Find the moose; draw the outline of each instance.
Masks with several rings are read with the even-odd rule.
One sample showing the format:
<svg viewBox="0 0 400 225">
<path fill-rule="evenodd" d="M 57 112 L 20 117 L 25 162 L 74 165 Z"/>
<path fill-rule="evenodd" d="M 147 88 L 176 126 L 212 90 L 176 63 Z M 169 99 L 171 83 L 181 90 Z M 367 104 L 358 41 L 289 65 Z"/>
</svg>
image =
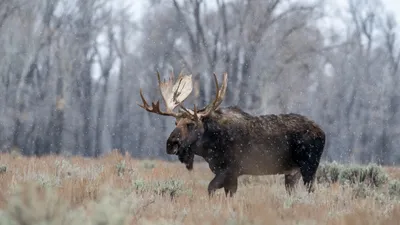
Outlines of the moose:
<svg viewBox="0 0 400 225">
<path fill-rule="evenodd" d="M 149 112 L 165 116 L 175 117 L 175 127 L 166 142 L 166 154 L 177 155 L 181 163 L 184 163 L 189 171 L 193 169 L 194 156 L 197 155 L 205 159 L 215 176 L 208 185 L 208 195 L 212 197 L 216 190 L 224 188 L 226 196 L 232 196 L 237 192 L 238 184 L 238 177 L 242 175 L 284 175 L 284 179 L 286 191 L 290 194 L 301 177 L 308 193 L 314 192 L 314 184 L 315 176 L 325 144 L 325 134 L 318 124 L 304 116 L 294 113 L 274 115 L 276 114 L 254 116 L 242 110 L 238 106 L 219 107 L 223 100 L 227 89 L 227 73 L 223 73 L 223 80 L 220 87 L 215 72 L 214 77 L 216 88 L 216 95 L 212 102 L 199 110 L 195 103 L 193 110 L 183 106 L 183 102 L 193 90 L 192 75 L 179 75 L 175 83 L 173 73 L 169 79 L 161 81 L 158 71 L 158 87 L 165 104 L 166 110 L 161 112 L 159 100 L 148 104 L 143 96 L 142 89 L 140 89 L 140 94 L 143 104 L 139 106 Z M 177 111 L 173 110 L 179 107 Z"/>
</svg>

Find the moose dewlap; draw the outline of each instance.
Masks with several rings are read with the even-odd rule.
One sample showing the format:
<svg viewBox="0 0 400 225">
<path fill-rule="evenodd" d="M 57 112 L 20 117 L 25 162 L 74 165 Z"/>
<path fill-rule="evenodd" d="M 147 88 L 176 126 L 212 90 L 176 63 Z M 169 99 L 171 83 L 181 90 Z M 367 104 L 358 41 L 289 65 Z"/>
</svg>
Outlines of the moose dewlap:
<svg viewBox="0 0 400 225">
<path fill-rule="evenodd" d="M 144 98 L 140 89 L 140 95 L 144 104 L 139 106 L 150 112 L 162 115 L 176 117 L 176 126 L 167 140 L 166 147 L 167 154 L 176 154 L 180 161 L 185 164 L 187 169 L 192 170 L 194 155 L 202 156 L 208 164 L 215 176 L 208 185 L 208 192 L 210 196 L 218 189 L 224 188 L 226 194 L 232 196 L 237 190 L 239 175 L 263 175 L 284 174 L 286 190 L 290 193 L 292 189 L 301 177 L 309 192 L 314 190 L 313 185 L 315 177 L 325 145 L 325 133 L 316 123 L 304 116 L 292 113 L 288 114 L 252 116 L 235 106 L 219 107 L 223 100 L 227 89 L 227 73 L 223 74 L 222 86 L 219 86 L 215 73 L 216 96 L 214 100 L 204 108 L 198 109 L 195 104 L 193 109 L 184 108 L 183 103 L 193 90 L 192 76 L 180 74 L 175 83 L 173 73 L 169 80 L 162 82 L 157 72 L 161 94 L 165 104 L 166 110 L 161 112 L 159 101 L 150 106 Z M 179 106 L 178 112 L 173 111 Z"/>
</svg>

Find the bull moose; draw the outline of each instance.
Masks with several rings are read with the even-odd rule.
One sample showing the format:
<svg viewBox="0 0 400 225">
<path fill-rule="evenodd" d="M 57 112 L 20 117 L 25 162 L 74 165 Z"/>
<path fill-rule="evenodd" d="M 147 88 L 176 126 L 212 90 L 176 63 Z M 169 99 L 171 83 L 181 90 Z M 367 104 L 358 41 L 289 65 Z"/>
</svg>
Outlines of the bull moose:
<svg viewBox="0 0 400 225">
<path fill-rule="evenodd" d="M 166 111 L 161 111 L 159 101 L 153 102 L 151 107 L 146 101 L 140 88 L 140 94 L 143 104 L 139 106 L 150 112 L 165 116 L 175 117 L 175 128 L 171 133 L 166 143 L 166 153 L 177 155 L 180 161 L 185 164 L 188 170 L 193 170 L 194 155 L 202 156 L 215 176 L 208 185 L 208 193 L 211 197 L 217 189 L 224 188 L 226 195 L 232 196 L 236 193 L 238 184 L 238 177 L 242 175 L 263 175 L 284 174 L 285 185 L 286 191 L 290 194 L 295 185 L 301 177 L 309 193 L 314 191 L 314 184 L 315 176 L 325 144 L 325 133 L 315 122 L 301 115 L 292 113 L 288 114 L 254 116 L 242 110 L 236 106 L 219 107 L 223 100 L 227 89 L 227 73 L 224 73 L 221 88 L 215 74 L 216 95 L 214 100 L 204 108 L 198 109 L 195 104 L 193 110 L 184 107 L 182 103 L 190 94 L 193 88 L 192 75 L 184 75 L 180 74 L 175 83 L 173 73 L 168 80 L 161 81 L 159 73 L 157 72 L 159 88 L 166 107 Z M 178 112 L 172 111 L 179 106 Z"/>
</svg>

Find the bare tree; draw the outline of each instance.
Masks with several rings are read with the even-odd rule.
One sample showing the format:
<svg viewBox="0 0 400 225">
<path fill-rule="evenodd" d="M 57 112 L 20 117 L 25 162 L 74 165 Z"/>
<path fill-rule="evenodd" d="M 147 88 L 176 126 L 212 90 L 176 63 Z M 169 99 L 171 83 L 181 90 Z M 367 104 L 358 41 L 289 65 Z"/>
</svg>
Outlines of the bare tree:
<svg viewBox="0 0 400 225">
<path fill-rule="evenodd" d="M 0 0 L 0 125 L 1 150 L 19 149 L 26 154 L 68 153 L 98 156 L 113 148 L 129 152 L 136 157 L 151 157 L 174 158 L 165 154 L 165 139 L 175 124 L 164 118 L 144 113 L 137 107 L 139 88 L 149 89 L 149 99 L 156 99 L 157 93 L 150 88 L 156 86 L 152 78 L 158 70 L 164 79 L 171 73 L 192 73 L 194 81 L 193 95 L 184 103 L 203 105 L 213 97 L 212 73 L 228 72 L 229 82 L 224 104 L 241 106 L 244 110 L 257 114 L 295 112 L 312 117 L 327 133 L 326 150 L 323 157 L 328 160 L 355 161 L 364 163 L 373 161 L 383 164 L 400 163 L 400 156 L 397 150 L 400 146 L 399 112 L 399 63 L 400 57 L 396 18 L 388 13 L 381 1 L 348 0 L 348 8 L 340 10 L 341 14 L 328 16 L 324 9 L 331 5 L 328 1 L 319 0 L 313 1 L 274 0 L 270 1 L 230 0 L 151 1 L 143 3 L 144 9 L 139 20 L 134 21 L 133 7 L 106 0 L 70 1 L 64 0 L 50 1 Z M 321 17 L 325 23 L 328 19 L 343 20 L 342 28 L 321 26 Z"/>
</svg>

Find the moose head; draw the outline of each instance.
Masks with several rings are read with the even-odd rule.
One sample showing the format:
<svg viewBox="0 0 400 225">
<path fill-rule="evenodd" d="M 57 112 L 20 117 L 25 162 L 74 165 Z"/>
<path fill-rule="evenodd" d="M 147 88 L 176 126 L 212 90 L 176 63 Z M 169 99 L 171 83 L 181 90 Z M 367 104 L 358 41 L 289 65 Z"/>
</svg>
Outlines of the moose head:
<svg viewBox="0 0 400 225">
<path fill-rule="evenodd" d="M 183 103 L 191 93 L 193 89 L 192 75 L 184 75 L 180 74 L 174 83 L 174 76 L 171 72 L 171 77 L 166 81 L 161 81 L 159 73 L 157 71 L 158 81 L 158 86 L 165 104 L 166 111 L 161 111 L 159 100 L 150 106 L 146 101 L 142 93 L 142 89 L 139 90 L 143 105 L 138 105 L 149 112 L 165 116 L 171 116 L 176 118 L 175 124 L 176 126 L 170 135 L 166 143 L 166 150 L 167 154 L 171 154 L 178 155 L 180 161 L 186 164 L 186 168 L 190 170 L 193 168 L 194 150 L 204 142 L 206 129 L 204 122 L 221 104 L 225 96 L 227 85 L 227 73 L 223 73 L 223 80 L 220 88 L 215 72 L 214 75 L 213 73 L 216 87 L 216 95 L 214 100 L 206 106 L 198 110 L 195 104 L 193 110 L 183 106 Z M 178 112 L 173 111 L 179 106 Z"/>
</svg>

